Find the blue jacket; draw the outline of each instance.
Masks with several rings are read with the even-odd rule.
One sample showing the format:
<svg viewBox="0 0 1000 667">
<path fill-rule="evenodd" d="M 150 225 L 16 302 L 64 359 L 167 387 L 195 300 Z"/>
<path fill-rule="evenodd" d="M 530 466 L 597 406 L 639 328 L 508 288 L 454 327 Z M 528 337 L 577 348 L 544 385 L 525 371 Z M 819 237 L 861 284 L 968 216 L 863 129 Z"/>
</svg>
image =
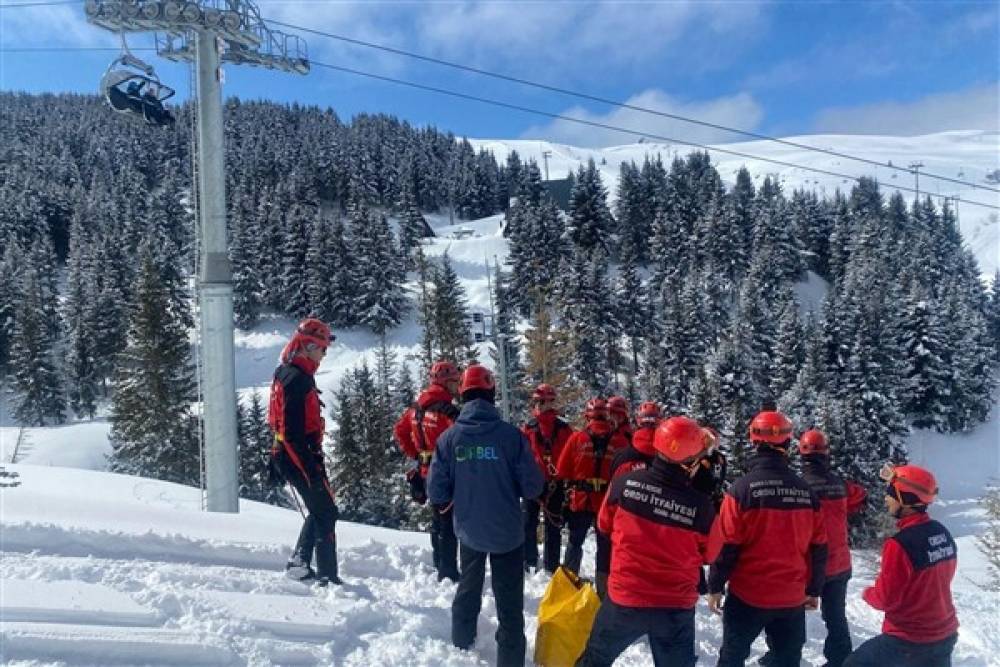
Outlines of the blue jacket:
<svg viewBox="0 0 1000 667">
<path fill-rule="evenodd" d="M 443 505 L 453 501 L 454 512 L 453 519 L 456 536 L 463 545 L 480 552 L 506 553 L 520 546 L 524 539 L 520 503 L 521 498 L 533 499 L 540 496 L 544 487 L 544 477 L 532 454 L 528 440 L 515 426 L 503 421 L 493 404 L 484 400 L 474 400 L 464 405 L 456 422 L 439 437 L 430 468 L 428 483 L 428 496 L 433 505 Z"/>
</svg>

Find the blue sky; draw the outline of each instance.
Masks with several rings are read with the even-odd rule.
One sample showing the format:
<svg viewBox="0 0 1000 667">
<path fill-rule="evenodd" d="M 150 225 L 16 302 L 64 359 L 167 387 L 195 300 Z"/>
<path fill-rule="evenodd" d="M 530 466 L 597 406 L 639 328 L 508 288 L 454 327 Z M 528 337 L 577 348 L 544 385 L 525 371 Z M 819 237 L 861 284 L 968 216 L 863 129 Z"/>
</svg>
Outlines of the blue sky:
<svg viewBox="0 0 1000 667">
<path fill-rule="evenodd" d="M 951 129 L 999 130 L 1000 6 L 997 2 L 524 2 L 345 2 L 337 0 L 259 0 L 263 16 L 342 34 L 538 81 L 733 126 L 782 135 L 835 132 L 909 135 Z M 392 113 L 418 124 L 431 124 L 473 137 L 540 138 L 592 146 L 632 142 L 633 138 L 433 95 L 317 68 L 306 77 L 227 66 L 224 94 L 333 107 L 344 118 L 363 111 Z M 696 141 L 728 141 L 738 137 L 650 116 L 513 85 L 314 36 L 307 36 L 311 56 L 316 60 L 514 102 L 527 106 Z M 91 92 L 115 53 L 0 53 L 0 88 L 7 90 Z M 4 46 L 115 46 L 117 37 L 85 23 L 82 5 L 0 10 L 0 42 Z M 187 93 L 189 77 L 186 68 L 143 53 L 183 98 Z M 135 35 L 128 40 L 133 47 L 152 44 L 151 35 Z"/>
</svg>

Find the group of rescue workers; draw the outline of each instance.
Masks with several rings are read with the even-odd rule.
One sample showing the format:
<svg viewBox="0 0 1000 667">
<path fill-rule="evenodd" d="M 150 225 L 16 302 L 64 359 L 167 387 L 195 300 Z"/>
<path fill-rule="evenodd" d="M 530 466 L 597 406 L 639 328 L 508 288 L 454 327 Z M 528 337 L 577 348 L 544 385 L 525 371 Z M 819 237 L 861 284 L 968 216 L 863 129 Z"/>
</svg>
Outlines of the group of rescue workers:
<svg viewBox="0 0 1000 667">
<path fill-rule="evenodd" d="M 495 382 L 490 370 L 474 363 L 461 372 L 452 362 L 438 361 L 430 370 L 430 383 L 396 423 L 394 433 L 404 454 L 416 462 L 407 476 L 413 501 L 433 507 L 431 540 L 438 579 L 458 582 L 452 609 L 452 642 L 464 650 L 474 646 L 487 559 L 490 565 L 499 626 L 496 635 L 499 665 L 524 665 L 526 646 L 523 611 L 525 574 L 538 570 L 539 521 L 542 525 L 543 569 L 552 574 L 560 566 L 579 574 L 586 534 L 596 527 L 595 587 L 602 601 L 579 666 L 609 665 L 635 641 L 647 635 L 655 665 L 695 665 L 695 605 L 706 594 L 708 609 L 722 616 L 723 634 L 717 665 L 743 665 L 762 630 L 769 650 L 759 662 L 773 667 L 798 666 L 806 636 L 805 610 L 820 609 L 828 632 L 823 648 L 827 666 L 859 665 L 941 667 L 950 665 L 959 627 L 949 588 L 957 565 L 956 544 L 946 528 L 926 514 L 938 491 L 932 473 L 915 465 L 885 465 L 885 503 L 899 530 L 885 542 L 877 581 L 863 592 L 864 601 L 885 613 L 882 633 L 853 650 L 844 607 L 852 560 L 848 544 L 848 516 L 862 510 L 867 492 L 831 471 L 831 448 L 823 432 L 811 428 L 797 437 L 801 474 L 791 467 L 794 424 L 770 403 L 750 423 L 746 474 L 726 484 L 726 460 L 717 431 L 686 416 L 664 416 L 656 402 L 642 402 L 631 422 L 629 404 L 620 396 L 588 400 L 579 431 L 560 415 L 556 388 L 538 384 L 531 397 L 531 417 L 520 429 L 502 419 L 495 406 Z M 283 351 L 271 390 L 270 421 L 275 433 L 274 466 L 300 496 L 309 512 L 287 569 L 289 577 L 321 584 L 339 583 L 334 532 L 337 511 L 321 451 L 324 423 L 313 375 L 334 337 L 323 321 L 304 319 Z M 562 527 L 568 528 L 568 544 L 562 554 Z"/>
</svg>

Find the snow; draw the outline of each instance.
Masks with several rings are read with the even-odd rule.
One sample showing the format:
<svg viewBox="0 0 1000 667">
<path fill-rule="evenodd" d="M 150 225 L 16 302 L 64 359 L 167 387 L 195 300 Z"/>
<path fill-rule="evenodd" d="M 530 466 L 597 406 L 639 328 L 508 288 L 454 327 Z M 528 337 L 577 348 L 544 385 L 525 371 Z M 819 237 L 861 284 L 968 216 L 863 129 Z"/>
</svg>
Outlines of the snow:
<svg viewBox="0 0 1000 667">
<path fill-rule="evenodd" d="M 960 227 L 967 245 L 977 258 L 982 274 L 990 277 L 1000 266 L 1000 217 L 998 211 L 970 205 L 971 200 L 1000 206 L 1000 193 L 928 178 L 925 174 L 933 173 L 987 187 L 997 187 L 984 181 L 987 174 L 1000 167 L 1000 133 L 970 130 L 945 132 L 913 137 L 857 135 L 812 135 L 785 138 L 790 141 L 902 167 L 916 161 L 924 162 L 920 180 L 920 192 L 946 196 L 957 196 Z M 761 159 L 751 159 L 710 151 L 713 163 L 724 181 L 731 186 L 739 169 L 745 165 L 758 187 L 768 174 L 776 177 L 787 194 L 798 188 L 815 190 L 822 196 L 831 196 L 838 189 L 847 194 L 855 181 L 808 171 L 802 168 L 780 166 L 764 160 L 771 159 L 856 177 L 867 176 L 876 178 L 887 197 L 895 185 L 914 188 L 914 179 L 910 173 L 765 141 L 716 144 L 720 148 L 755 156 Z M 645 157 L 660 155 L 668 167 L 673 158 L 696 150 L 679 144 L 648 142 L 603 148 L 582 148 L 544 141 L 480 139 L 470 141 L 475 149 L 491 151 L 499 161 L 515 149 L 523 160 L 533 159 L 542 167 L 544 151 L 551 151 L 548 162 L 551 179 L 561 179 L 593 157 L 613 201 L 621 163 L 631 161 L 641 165 Z M 908 201 L 913 201 L 913 193 L 901 192 Z M 940 209 L 941 199 L 934 199 Z"/>
<path fill-rule="evenodd" d="M 455 586 L 435 580 L 427 535 L 339 522 L 337 531 L 341 570 L 348 585 L 317 591 L 283 578 L 281 571 L 302 520 L 296 512 L 243 500 L 239 515 L 203 513 L 199 490 L 174 484 L 104 472 L 17 463 L 6 468 L 20 475 L 20 487 L 0 489 L 0 642 L 3 660 L 41 664 L 282 665 L 295 664 L 460 666 L 495 663 L 496 610 L 487 584 L 476 649 L 465 653 L 450 645 L 450 607 Z M 975 582 L 985 581 L 986 562 L 973 543 L 984 516 L 973 500 L 997 466 L 1000 420 L 996 416 L 971 434 L 946 436 L 919 431 L 914 438 L 914 459 L 936 470 L 943 497 L 932 513 L 955 533 L 960 553 L 954 596 L 962 626 L 954 663 L 958 667 L 985 667 L 1000 650 L 996 629 L 997 595 L 979 590 Z M 857 643 L 879 631 L 881 616 L 861 601 L 860 592 L 873 579 L 878 553 L 855 552 L 855 574 L 848 593 L 848 617 Z M 721 624 L 700 602 L 696 617 L 699 656 L 710 665 L 721 641 Z M 548 576 L 534 573 L 526 581 L 525 604 L 530 657 L 537 623 L 535 615 Z M 808 637 L 803 657 L 808 665 L 821 665 L 824 630 L 819 614 L 808 614 Z M 648 648 L 642 642 L 630 648 L 616 665 L 649 665 Z M 583 574 L 591 574 L 594 544 L 589 541 Z M 764 651 L 758 640 L 751 661 Z"/>
</svg>

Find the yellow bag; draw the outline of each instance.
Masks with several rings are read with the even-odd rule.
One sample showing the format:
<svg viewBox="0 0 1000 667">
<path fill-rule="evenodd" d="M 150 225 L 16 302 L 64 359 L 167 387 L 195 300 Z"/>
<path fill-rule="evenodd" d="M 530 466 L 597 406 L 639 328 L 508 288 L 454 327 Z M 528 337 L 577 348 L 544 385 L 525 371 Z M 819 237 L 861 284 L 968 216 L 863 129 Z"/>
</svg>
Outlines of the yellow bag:
<svg viewBox="0 0 1000 667">
<path fill-rule="evenodd" d="M 581 581 L 578 576 L 560 566 L 553 576 L 540 603 L 538 613 L 538 628 L 535 641 L 534 662 L 540 667 L 572 667 L 582 654 L 586 646 L 594 620 L 601 603 L 592 585 Z"/>
</svg>

